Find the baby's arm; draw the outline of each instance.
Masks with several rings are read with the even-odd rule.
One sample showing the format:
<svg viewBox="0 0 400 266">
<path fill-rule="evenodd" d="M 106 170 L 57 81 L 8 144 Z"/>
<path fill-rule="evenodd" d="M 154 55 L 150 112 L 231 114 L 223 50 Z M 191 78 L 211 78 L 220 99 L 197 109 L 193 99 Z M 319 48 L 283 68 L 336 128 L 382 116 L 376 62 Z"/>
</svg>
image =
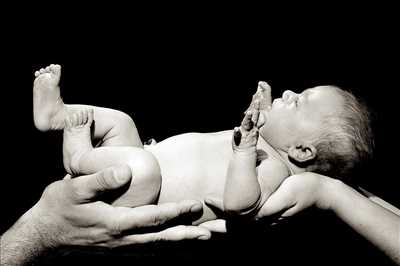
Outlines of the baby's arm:
<svg viewBox="0 0 400 266">
<path fill-rule="evenodd" d="M 258 177 L 256 166 L 257 155 L 256 148 L 258 137 L 258 130 L 256 126 L 258 119 L 259 112 L 257 108 L 252 109 L 254 110 L 247 111 L 240 128 L 235 128 L 232 141 L 233 154 L 228 167 L 227 175 L 224 192 L 223 203 L 224 210 L 229 213 L 242 215 L 247 214 L 258 208 L 260 204 L 264 190 L 264 184 L 260 184 Z"/>
<path fill-rule="evenodd" d="M 225 187 L 224 196 L 224 210 L 227 212 L 238 215 L 245 215 L 251 213 L 255 213 L 278 187 L 289 174 L 287 168 L 278 161 L 270 159 L 263 160 L 260 165 L 256 167 L 254 158 L 256 158 L 256 154 L 255 150 L 253 151 L 234 150 L 234 152 L 229 165 Z"/>
<path fill-rule="evenodd" d="M 243 127 L 243 122 L 241 128 L 235 128 L 232 141 L 233 153 L 229 163 L 225 185 L 223 201 L 224 209 L 226 211 L 235 214 L 245 214 L 250 212 L 259 204 L 261 197 L 261 189 L 257 178 L 256 165 L 257 154 L 256 151 L 256 145 L 258 137 L 257 129 L 254 128 L 249 131 L 247 127 Z M 249 119 L 248 114 L 244 119 Z"/>
<path fill-rule="evenodd" d="M 271 169 L 277 169 L 270 160 L 265 160 L 269 163 L 262 163 L 257 172 L 256 165 L 257 155 L 256 150 L 256 146 L 258 138 L 258 128 L 264 123 L 263 119 L 259 119 L 259 112 L 260 108 L 264 110 L 270 108 L 271 104 L 271 87 L 265 82 L 259 82 L 257 90 L 243 120 L 240 128 L 236 128 L 233 135 L 233 139 L 232 143 L 233 153 L 228 169 L 225 187 L 223 205 L 225 211 L 238 214 L 246 214 L 256 210 L 265 197 L 270 195 L 271 188 L 276 188 L 280 183 L 274 186 L 276 182 L 272 181 L 269 187 L 260 177 L 258 173 L 262 173 L 262 176 L 268 177 L 268 180 L 276 180 L 275 175 L 280 181 L 282 174 L 278 171 L 271 171 Z"/>
</svg>

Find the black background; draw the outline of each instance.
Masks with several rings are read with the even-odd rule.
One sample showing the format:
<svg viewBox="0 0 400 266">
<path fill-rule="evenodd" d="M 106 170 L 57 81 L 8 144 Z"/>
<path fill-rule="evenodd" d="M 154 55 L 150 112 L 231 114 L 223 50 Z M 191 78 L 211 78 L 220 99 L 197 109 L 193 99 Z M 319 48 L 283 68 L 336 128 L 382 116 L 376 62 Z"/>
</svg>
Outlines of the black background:
<svg viewBox="0 0 400 266">
<path fill-rule="evenodd" d="M 292 14 L 267 20 L 267 12 L 260 10 L 253 12 L 251 22 L 239 12 L 224 10 L 196 14 L 190 9 L 177 15 L 149 9 L 143 19 L 140 10 L 118 14 L 90 12 L 96 19 L 86 19 L 86 12 L 70 13 L 62 28 L 55 16 L 39 19 L 8 30 L 5 38 L 1 65 L 2 134 L 3 162 L 1 188 L 1 228 L 2 232 L 37 201 L 46 185 L 64 176 L 61 150 L 62 134 L 58 132 L 41 133 L 34 128 L 32 113 L 32 85 L 34 71 L 51 63 L 61 64 L 63 68 L 61 85 L 63 98 L 66 103 L 82 103 L 119 109 L 131 115 L 135 121 L 143 140 L 154 138 L 159 141 L 171 136 L 186 132 L 209 132 L 230 129 L 239 124 L 259 80 L 266 80 L 272 87 L 274 96 L 278 96 L 286 89 L 297 91 L 316 85 L 333 84 L 349 88 L 367 101 L 375 116 L 376 152 L 374 162 L 367 168 L 360 184 L 400 208 L 396 160 L 398 97 L 398 67 L 399 57 L 395 24 L 389 13 L 383 20 L 366 12 L 361 18 L 352 19 L 355 12 L 329 14 L 324 11 L 307 16 L 297 15 L 290 23 L 286 20 Z M 309 265 L 344 264 L 384 265 L 389 263 L 386 257 L 330 214 L 313 211 L 303 213 L 288 223 L 262 233 L 250 227 L 230 236 L 216 236 L 213 241 L 154 245 L 117 250 L 118 255 L 98 252 L 64 254 L 55 264 L 78 262 L 105 263 L 149 263 L 174 261 L 179 263 L 223 261 L 231 258 L 252 263 L 305 263 Z"/>
</svg>

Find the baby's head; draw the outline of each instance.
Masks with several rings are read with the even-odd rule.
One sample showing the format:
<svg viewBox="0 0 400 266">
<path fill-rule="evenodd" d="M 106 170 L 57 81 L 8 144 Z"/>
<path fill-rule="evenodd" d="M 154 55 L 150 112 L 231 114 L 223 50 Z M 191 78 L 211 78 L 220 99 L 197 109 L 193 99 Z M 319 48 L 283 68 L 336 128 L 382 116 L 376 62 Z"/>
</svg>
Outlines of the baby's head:
<svg viewBox="0 0 400 266">
<path fill-rule="evenodd" d="M 261 110 L 265 118 L 265 124 L 260 130 L 260 135 L 276 149 L 286 152 L 291 162 L 307 171 L 311 171 L 340 178 L 345 177 L 361 162 L 371 157 L 373 145 L 373 139 L 368 109 L 350 93 L 334 86 L 319 86 L 305 90 L 299 94 L 289 91 L 285 91 L 280 98 L 274 100 L 270 110 Z"/>
</svg>

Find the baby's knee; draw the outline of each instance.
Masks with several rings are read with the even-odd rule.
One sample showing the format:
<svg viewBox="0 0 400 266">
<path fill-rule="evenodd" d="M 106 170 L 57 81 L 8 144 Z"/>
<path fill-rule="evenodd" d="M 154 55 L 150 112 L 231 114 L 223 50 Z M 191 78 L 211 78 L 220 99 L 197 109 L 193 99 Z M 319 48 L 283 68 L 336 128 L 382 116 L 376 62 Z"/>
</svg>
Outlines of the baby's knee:
<svg viewBox="0 0 400 266">
<path fill-rule="evenodd" d="M 123 129 L 128 130 L 134 128 L 136 128 L 135 124 L 131 116 L 121 111 L 116 111 L 113 116 L 114 121 L 116 121 L 118 126 Z"/>
</svg>

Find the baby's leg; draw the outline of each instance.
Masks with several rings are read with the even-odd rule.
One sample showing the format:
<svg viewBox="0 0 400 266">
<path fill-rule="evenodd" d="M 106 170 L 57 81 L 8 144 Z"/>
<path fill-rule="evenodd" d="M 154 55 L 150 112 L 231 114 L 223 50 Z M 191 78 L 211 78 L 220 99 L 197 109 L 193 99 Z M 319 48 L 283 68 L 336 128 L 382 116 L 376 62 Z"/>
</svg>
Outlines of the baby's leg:
<svg viewBox="0 0 400 266">
<path fill-rule="evenodd" d="M 61 98 L 59 84 L 61 73 L 61 66 L 57 65 L 51 65 L 46 68 L 35 72 L 36 78 L 34 82 L 33 96 L 34 116 L 35 125 L 40 131 L 57 130 L 63 130 L 65 125 L 64 122 L 67 115 L 72 113 L 79 112 L 85 109 L 92 108 L 94 111 L 95 126 L 94 127 L 94 139 L 102 139 L 101 146 L 135 146 L 142 147 L 142 143 L 139 136 L 137 129 L 132 119 L 124 113 L 119 111 L 106 108 L 81 105 L 70 105 L 64 104 Z"/>
<path fill-rule="evenodd" d="M 161 181 L 160 169 L 157 161 L 152 154 L 140 148 L 134 147 L 105 147 L 93 148 L 91 144 L 90 135 L 90 127 L 93 120 L 93 110 L 87 109 L 69 115 L 65 122 L 63 150 L 65 169 L 72 174 L 89 174 L 97 172 L 107 167 L 119 164 L 127 164 L 131 168 L 132 174 L 132 181 L 127 191 L 112 204 L 122 206 L 136 206 L 153 203 L 156 201 L 160 189 Z"/>
</svg>

